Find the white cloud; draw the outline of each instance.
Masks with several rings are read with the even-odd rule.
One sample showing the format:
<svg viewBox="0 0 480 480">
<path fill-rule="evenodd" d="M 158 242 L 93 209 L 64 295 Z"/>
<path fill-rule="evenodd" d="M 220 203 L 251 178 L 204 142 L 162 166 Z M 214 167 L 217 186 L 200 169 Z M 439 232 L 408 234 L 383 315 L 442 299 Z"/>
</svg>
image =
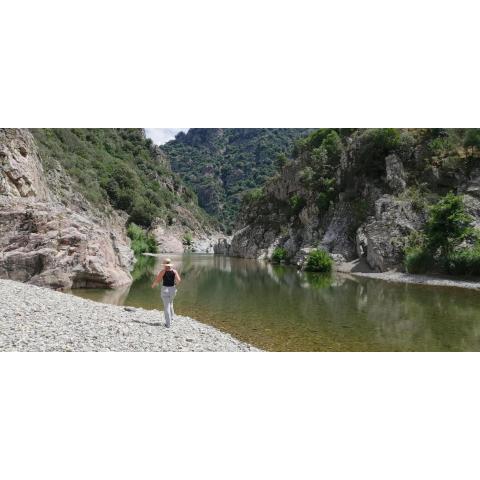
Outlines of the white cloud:
<svg viewBox="0 0 480 480">
<path fill-rule="evenodd" d="M 175 137 L 180 131 L 187 132 L 189 128 L 145 128 L 146 136 L 152 139 L 153 142 L 158 145 L 161 145 L 175 138 Z"/>
</svg>

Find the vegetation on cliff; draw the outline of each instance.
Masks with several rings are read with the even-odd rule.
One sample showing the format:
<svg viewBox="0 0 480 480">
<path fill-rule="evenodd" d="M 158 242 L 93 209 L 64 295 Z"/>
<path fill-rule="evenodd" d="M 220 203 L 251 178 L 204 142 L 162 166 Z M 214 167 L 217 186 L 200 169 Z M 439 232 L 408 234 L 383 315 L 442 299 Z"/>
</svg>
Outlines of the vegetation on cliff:
<svg viewBox="0 0 480 480">
<path fill-rule="evenodd" d="M 289 155 L 295 140 L 304 135 L 309 129 L 259 128 L 255 129 L 234 128 L 230 129 L 190 129 L 186 134 L 182 132 L 175 139 L 161 147 L 168 157 L 173 170 L 197 193 L 200 205 L 221 222 L 228 233 L 233 225 L 242 195 L 248 191 L 262 186 L 275 172 L 279 163 Z"/>
<path fill-rule="evenodd" d="M 370 129 L 319 129 L 295 141 L 291 157 L 282 159 L 276 172 L 262 186 L 244 194 L 238 218 L 237 232 L 232 241 L 232 254 L 243 256 L 263 256 L 273 244 L 286 249 L 290 258 L 305 247 L 321 247 L 348 260 L 363 255 L 372 269 L 381 271 L 402 266 L 406 252 L 427 270 L 433 268 L 429 256 L 417 245 L 412 245 L 411 238 L 428 234 L 433 242 L 445 233 L 443 223 L 435 233 L 434 224 L 428 218 L 440 209 L 459 204 L 455 196 L 464 195 L 466 219 L 470 215 L 480 224 L 480 129 Z M 436 255 L 449 258 L 444 271 L 473 271 L 473 267 L 465 268 L 468 259 L 475 264 L 473 250 L 459 249 L 465 245 L 461 242 L 446 253 L 447 245 L 436 244 Z M 452 236 L 449 241 L 455 243 L 458 237 Z M 430 207 L 439 203 L 437 207 L 430 212 Z M 445 202 L 437 203 L 445 196 Z M 435 250 L 432 242 L 430 250 Z"/>
<path fill-rule="evenodd" d="M 87 129 L 30 129 L 38 145 L 44 167 L 48 174 L 53 174 L 59 163 L 75 183 L 78 189 L 91 204 L 100 209 L 110 207 L 127 212 L 129 221 L 148 228 L 156 218 L 171 219 L 175 216 L 175 206 L 179 205 L 187 207 L 203 224 L 211 222 L 208 217 L 198 206 L 196 196 L 192 190 L 184 185 L 179 177 L 172 172 L 162 152 L 146 138 L 142 129 L 105 129 L 91 128 Z"/>
<path fill-rule="evenodd" d="M 132 223 L 128 226 L 127 233 L 131 241 L 131 247 L 136 257 L 140 256 L 144 253 L 157 253 L 157 247 L 155 238 L 145 230 L 134 223 Z"/>
<path fill-rule="evenodd" d="M 329 255 L 325 250 L 321 249 L 316 249 L 309 253 L 306 261 L 305 270 L 312 272 L 319 272 L 326 273 L 331 271 L 332 269 L 333 262 Z"/>
<path fill-rule="evenodd" d="M 429 217 L 424 230 L 414 236 L 410 246 L 406 249 L 405 264 L 407 271 L 411 273 L 424 273 L 434 270 L 445 273 L 456 274 L 480 275 L 480 252 L 479 233 L 472 225 L 473 217 L 465 212 L 463 197 L 449 193 L 430 208 Z"/>
</svg>

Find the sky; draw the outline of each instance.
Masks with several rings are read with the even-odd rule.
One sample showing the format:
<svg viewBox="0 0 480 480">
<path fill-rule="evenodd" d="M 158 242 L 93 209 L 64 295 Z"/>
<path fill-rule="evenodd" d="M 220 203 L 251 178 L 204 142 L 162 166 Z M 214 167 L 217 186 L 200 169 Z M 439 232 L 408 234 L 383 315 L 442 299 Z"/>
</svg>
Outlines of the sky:
<svg viewBox="0 0 480 480">
<path fill-rule="evenodd" d="M 155 144 L 162 145 L 170 140 L 174 139 L 175 135 L 181 131 L 186 132 L 188 131 L 188 128 L 145 128 L 146 136 L 151 139 Z"/>
</svg>

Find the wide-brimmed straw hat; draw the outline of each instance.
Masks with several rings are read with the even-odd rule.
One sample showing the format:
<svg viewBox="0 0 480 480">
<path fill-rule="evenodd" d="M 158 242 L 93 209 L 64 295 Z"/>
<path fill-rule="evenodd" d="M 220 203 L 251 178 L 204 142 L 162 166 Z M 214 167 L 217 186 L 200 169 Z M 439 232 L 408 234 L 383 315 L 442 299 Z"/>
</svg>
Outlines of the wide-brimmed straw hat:
<svg viewBox="0 0 480 480">
<path fill-rule="evenodd" d="M 168 266 L 173 266 L 173 264 L 170 258 L 165 258 L 163 262 L 163 265 Z"/>
</svg>

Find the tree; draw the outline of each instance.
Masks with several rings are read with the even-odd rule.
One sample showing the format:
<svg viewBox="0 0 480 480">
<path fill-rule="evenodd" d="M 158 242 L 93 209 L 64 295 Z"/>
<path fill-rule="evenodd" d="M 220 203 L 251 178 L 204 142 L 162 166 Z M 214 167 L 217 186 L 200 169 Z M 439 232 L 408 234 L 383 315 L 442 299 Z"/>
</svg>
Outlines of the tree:
<svg viewBox="0 0 480 480">
<path fill-rule="evenodd" d="M 280 169 L 281 169 L 285 166 L 288 161 L 288 157 L 283 153 L 279 153 L 277 156 L 276 161 L 276 166 Z"/>
<path fill-rule="evenodd" d="M 465 212 L 463 198 L 450 192 L 431 208 L 429 219 L 426 226 L 427 247 L 434 255 L 438 252 L 443 256 L 447 256 L 452 253 L 453 249 L 461 243 L 467 238 L 472 236 L 474 232 L 472 225 L 473 218 Z"/>
<path fill-rule="evenodd" d="M 474 152 L 475 149 L 480 148 L 480 129 L 469 129 L 466 133 L 464 141 L 464 147 L 468 149 L 469 147 L 470 149 L 470 156 L 473 156 Z"/>
</svg>

